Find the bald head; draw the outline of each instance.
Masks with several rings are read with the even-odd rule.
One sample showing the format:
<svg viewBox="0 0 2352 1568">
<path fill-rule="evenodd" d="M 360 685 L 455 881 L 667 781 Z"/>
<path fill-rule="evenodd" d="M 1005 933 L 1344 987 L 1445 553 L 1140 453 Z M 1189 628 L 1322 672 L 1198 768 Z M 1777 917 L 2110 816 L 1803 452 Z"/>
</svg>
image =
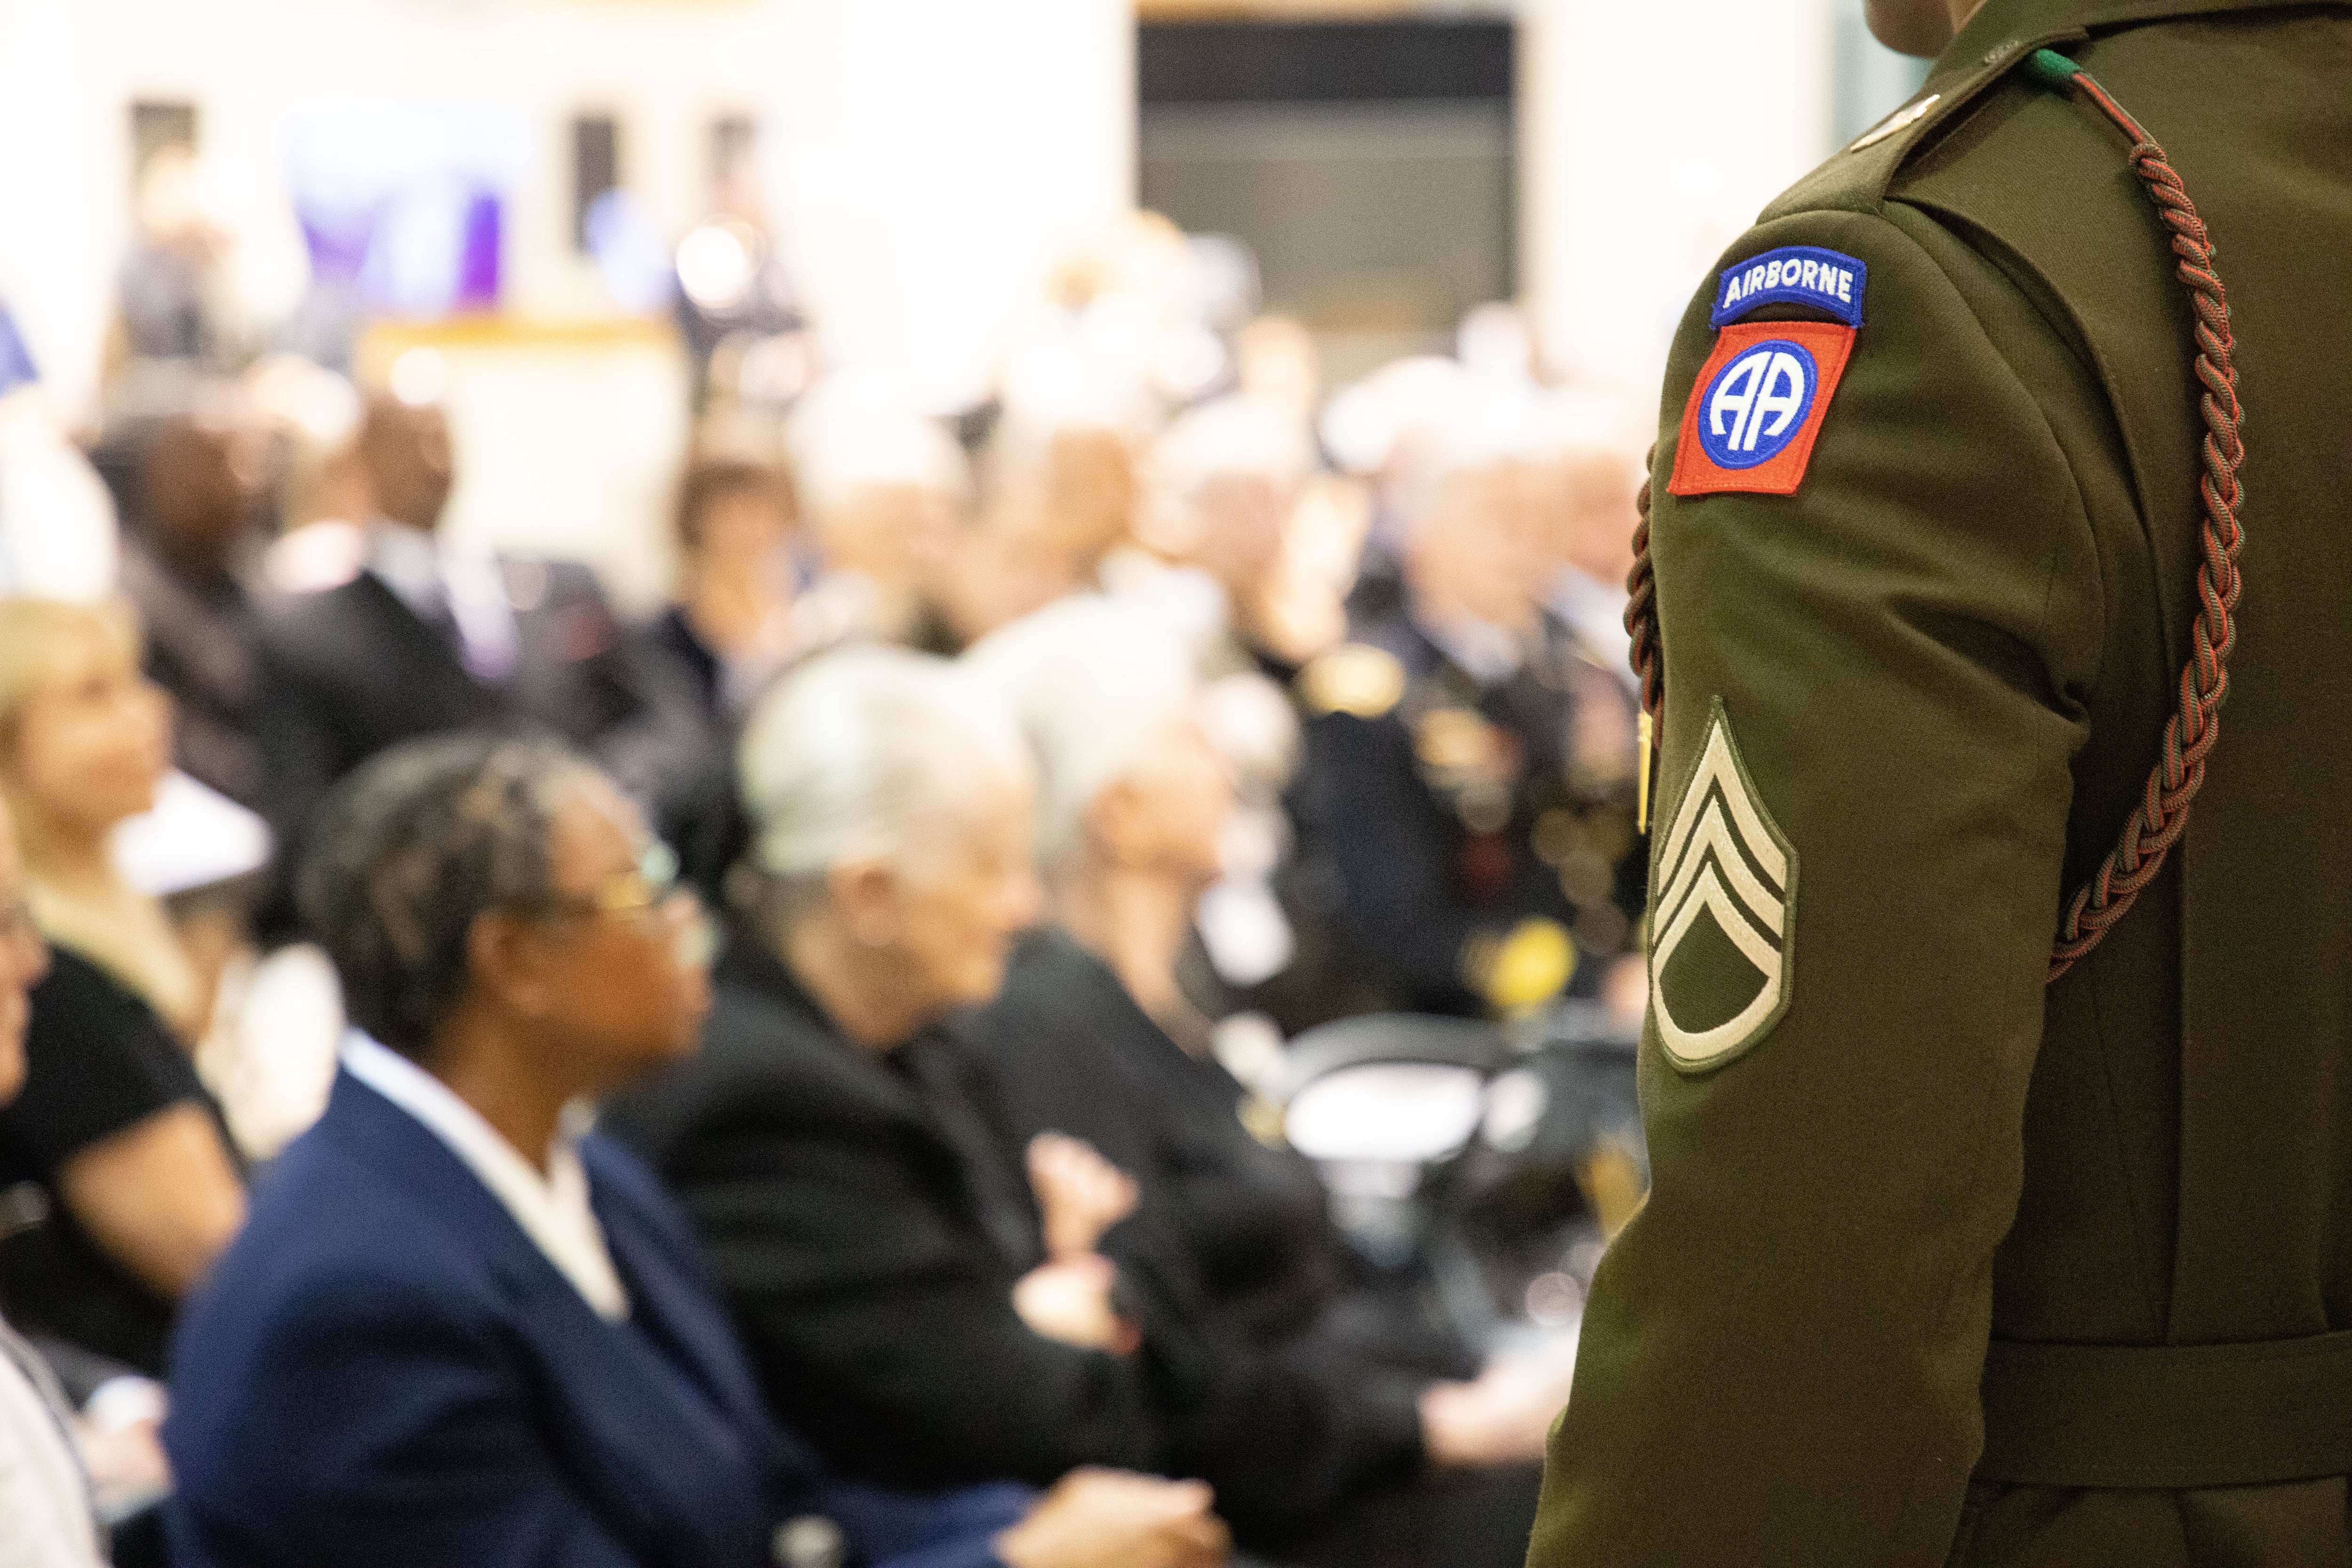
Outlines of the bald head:
<svg viewBox="0 0 2352 1568">
<path fill-rule="evenodd" d="M 393 521 L 428 532 L 436 527 L 452 489 L 454 467 L 449 430 L 445 416 L 436 405 L 414 405 L 381 395 L 370 400 L 358 441 L 362 465 L 378 512 Z"/>
<path fill-rule="evenodd" d="M 1883 45 L 1899 53 L 1930 58 L 1939 56 L 1982 4 L 1984 0 L 1865 0 L 1866 21 L 1872 33 Z"/>
</svg>

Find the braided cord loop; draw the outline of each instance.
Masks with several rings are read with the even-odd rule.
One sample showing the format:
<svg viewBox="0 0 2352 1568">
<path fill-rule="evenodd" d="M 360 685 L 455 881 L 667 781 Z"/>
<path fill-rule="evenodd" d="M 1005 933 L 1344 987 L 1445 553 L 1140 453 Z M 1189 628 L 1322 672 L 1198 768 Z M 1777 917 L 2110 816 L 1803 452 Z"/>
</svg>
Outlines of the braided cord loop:
<svg viewBox="0 0 2352 1568">
<path fill-rule="evenodd" d="M 1628 601 L 1623 621 L 1632 640 L 1629 660 L 1641 683 L 1642 706 L 1662 741 L 1664 676 L 1654 574 L 1649 553 L 1649 519 L 1652 507 L 1651 469 L 1657 453 L 1654 443 L 1644 459 L 1644 477 L 1636 496 L 1638 521 L 1632 541 L 1634 559 L 1627 578 Z"/>
<path fill-rule="evenodd" d="M 2190 805 L 2204 782 L 2207 760 L 2220 735 L 2219 712 L 2228 692 L 2228 658 L 2236 639 L 2233 617 L 2240 594 L 2242 418 L 2227 300 L 2209 233 L 2162 148 L 2098 84 L 2063 58 L 2043 50 L 2032 63 L 2051 85 L 2075 87 L 2133 142 L 2129 159 L 2168 232 L 2194 316 L 2195 375 L 2202 387 L 2200 495 L 2203 512 L 2191 653 L 2180 679 L 2178 707 L 2166 724 L 2158 762 L 2116 846 L 2070 902 L 2053 948 L 2046 981 L 2053 982 L 2099 944 L 2157 875 L 2186 830 Z M 1646 471 L 1655 460 L 1653 447 L 1640 492 L 1625 621 L 1632 640 L 1631 663 L 1641 682 L 1642 704 L 1663 750 L 1664 677 L 1655 584 L 1649 550 L 1651 486 Z"/>
<path fill-rule="evenodd" d="M 2235 641 L 2234 613 L 2240 595 L 2242 418 L 2227 300 L 2209 233 L 2161 147 L 2088 75 L 2075 69 L 2070 81 L 2133 142 L 2130 161 L 2167 230 L 2194 314 L 2195 374 L 2203 388 L 2199 405 L 2206 431 L 2200 445 L 2202 526 L 2190 658 L 2181 675 L 2177 710 L 2167 721 L 2158 761 L 2116 846 L 2070 902 L 2054 944 L 2047 979 L 2053 982 L 2099 944 L 2158 874 L 2188 826 L 2190 805 L 2204 782 L 2207 760 L 2220 735 L 2220 710 L 2229 689 L 2228 658 Z"/>
</svg>

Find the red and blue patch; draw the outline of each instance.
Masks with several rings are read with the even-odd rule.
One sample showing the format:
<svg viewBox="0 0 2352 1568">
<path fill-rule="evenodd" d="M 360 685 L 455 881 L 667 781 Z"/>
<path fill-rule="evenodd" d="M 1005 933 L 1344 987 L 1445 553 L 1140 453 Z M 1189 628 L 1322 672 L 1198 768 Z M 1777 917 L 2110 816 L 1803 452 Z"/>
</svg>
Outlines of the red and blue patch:
<svg viewBox="0 0 2352 1568">
<path fill-rule="evenodd" d="M 1860 327 L 1866 268 L 1859 259 L 1817 247 L 1790 247 L 1748 259 L 1723 272 L 1711 320 L 1720 331 L 1716 346 L 1695 383 L 1685 412 L 1669 491 L 1678 497 L 1732 492 L 1788 495 L 1798 489 Z M 1810 306 L 1839 318 L 1834 321 L 1737 322 L 1752 309 L 1775 302 Z"/>
</svg>

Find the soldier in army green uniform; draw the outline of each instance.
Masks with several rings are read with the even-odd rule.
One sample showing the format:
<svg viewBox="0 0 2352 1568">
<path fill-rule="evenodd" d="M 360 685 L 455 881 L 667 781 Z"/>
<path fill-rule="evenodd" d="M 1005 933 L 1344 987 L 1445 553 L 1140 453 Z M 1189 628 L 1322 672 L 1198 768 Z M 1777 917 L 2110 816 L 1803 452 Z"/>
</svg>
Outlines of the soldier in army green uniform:
<svg viewBox="0 0 2352 1568">
<path fill-rule="evenodd" d="M 2352 1450 L 2352 6 L 2223 0 L 1874 0 L 1883 36 L 1948 44 L 1917 99 L 1770 206 L 1685 317 L 1671 360 L 1648 531 L 1663 718 L 1651 882 L 1652 1013 L 1641 1067 L 1654 1191 L 1603 1262 L 1585 1321 L 1574 1396 L 1557 1430 L 1530 1565 L 2346 1563 Z M 2202 215 L 2229 305 L 2195 338 L 2201 239 L 2104 102 L 2137 117 Z M 2055 936 L 2111 851 L 2123 872 L 2067 931 L 2087 940 L 2168 850 L 2103 942 L 2052 977 Z"/>
<path fill-rule="evenodd" d="M 1536 518 L 1525 507 L 1517 455 L 1464 431 L 1430 432 L 1400 489 L 1405 534 L 1397 601 L 1356 613 L 1349 642 L 1309 664 L 1295 683 L 1306 719 L 1303 767 L 1295 792 L 1307 891 L 1323 889 L 1329 928 L 1370 1005 L 1453 1014 L 1517 1013 L 1569 988 L 1590 994 L 1626 949 L 1641 903 L 1643 870 L 1633 829 L 1636 715 L 1622 681 L 1576 634 L 1528 595 L 1538 560 Z"/>
</svg>

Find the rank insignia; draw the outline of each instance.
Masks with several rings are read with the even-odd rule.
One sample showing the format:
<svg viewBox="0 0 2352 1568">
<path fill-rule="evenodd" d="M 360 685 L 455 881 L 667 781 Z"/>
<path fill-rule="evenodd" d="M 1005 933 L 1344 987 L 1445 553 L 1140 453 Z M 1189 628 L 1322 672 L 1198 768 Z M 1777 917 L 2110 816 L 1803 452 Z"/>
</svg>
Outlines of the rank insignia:
<svg viewBox="0 0 2352 1568">
<path fill-rule="evenodd" d="M 1718 698 L 1713 704 L 1702 754 L 1655 861 L 1651 921 L 1654 937 L 1650 954 L 1653 1012 L 1668 1061 L 1686 1073 L 1714 1068 L 1745 1050 L 1772 1028 L 1789 1004 L 1793 980 L 1793 931 L 1797 873 L 1796 853 L 1768 814 L 1738 752 L 1724 706 Z"/>
</svg>

